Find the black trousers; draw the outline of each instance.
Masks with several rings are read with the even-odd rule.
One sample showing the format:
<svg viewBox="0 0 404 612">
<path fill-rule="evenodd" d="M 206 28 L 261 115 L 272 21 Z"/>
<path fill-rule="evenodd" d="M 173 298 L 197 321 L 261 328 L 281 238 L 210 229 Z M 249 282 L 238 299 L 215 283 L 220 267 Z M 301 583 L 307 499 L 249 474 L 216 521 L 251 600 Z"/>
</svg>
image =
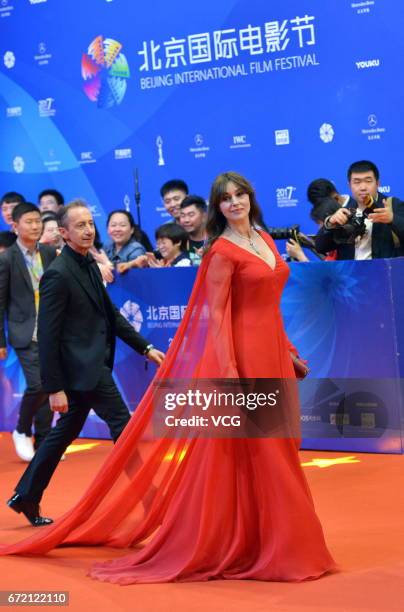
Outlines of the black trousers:
<svg viewBox="0 0 404 612">
<path fill-rule="evenodd" d="M 39 502 L 65 450 L 78 436 L 83 426 L 91 408 L 93 408 L 97 415 L 105 421 L 109 428 L 112 438 L 115 442 L 130 419 L 130 413 L 113 379 L 111 370 L 105 365 L 102 371 L 101 377 L 95 389 L 91 391 L 80 392 L 76 391 L 66 391 L 69 405 L 68 413 L 62 413 L 56 425 L 50 432 L 36 453 L 16 487 L 16 492 L 20 494 L 23 499 Z"/>
<path fill-rule="evenodd" d="M 32 436 L 32 428 L 33 422 L 35 427 L 35 438 L 34 447 L 37 449 L 51 429 L 53 414 L 49 407 L 48 394 L 43 391 L 41 382 L 40 371 L 38 346 L 38 342 L 31 342 L 28 347 L 15 349 L 18 359 L 23 370 L 26 381 L 26 387 L 21 401 L 18 420 L 16 429 L 19 433 L 23 433 L 27 436 Z"/>
</svg>

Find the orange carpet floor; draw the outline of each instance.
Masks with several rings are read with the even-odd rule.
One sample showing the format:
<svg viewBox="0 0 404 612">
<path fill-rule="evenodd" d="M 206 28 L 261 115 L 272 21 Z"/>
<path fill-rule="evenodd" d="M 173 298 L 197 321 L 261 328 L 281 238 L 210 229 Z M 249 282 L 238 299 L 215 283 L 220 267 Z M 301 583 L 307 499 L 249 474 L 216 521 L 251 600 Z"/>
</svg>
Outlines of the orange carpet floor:
<svg viewBox="0 0 404 612">
<path fill-rule="evenodd" d="M 94 560 L 110 559 L 122 555 L 127 551 L 100 548 L 74 548 L 57 550 L 42 558 L 0 557 L 0 590 L 35 591 L 69 591 L 70 601 L 68 609 L 105 611 L 126 610 L 146 612 L 241 611 L 314 612 L 404 612 L 404 456 L 303 451 L 300 457 L 308 478 L 329 546 L 340 567 L 339 573 L 315 581 L 298 584 L 268 583 L 249 581 L 214 581 L 206 583 L 119 586 L 94 581 L 86 577 L 86 570 Z M 111 447 L 110 441 L 80 440 L 68 449 L 67 460 L 60 465 L 43 500 L 44 515 L 55 517 L 63 513 L 79 498 Z M 4 503 L 11 494 L 24 466 L 16 457 L 9 434 L 0 434 L 0 543 L 19 540 L 33 532 L 21 515 L 14 514 Z"/>
</svg>

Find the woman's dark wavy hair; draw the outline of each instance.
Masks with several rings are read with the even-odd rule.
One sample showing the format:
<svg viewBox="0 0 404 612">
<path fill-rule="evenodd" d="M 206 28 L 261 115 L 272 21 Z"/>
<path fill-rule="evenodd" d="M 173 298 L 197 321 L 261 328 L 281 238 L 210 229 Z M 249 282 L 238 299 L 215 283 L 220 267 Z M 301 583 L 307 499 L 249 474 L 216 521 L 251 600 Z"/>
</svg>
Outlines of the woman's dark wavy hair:
<svg viewBox="0 0 404 612">
<path fill-rule="evenodd" d="M 250 206 L 249 219 L 252 226 L 258 226 L 263 227 L 262 213 L 257 201 L 254 188 L 248 180 L 236 172 L 230 171 L 221 174 L 217 176 L 212 185 L 210 195 L 206 228 L 207 236 L 207 243 L 205 253 L 208 252 L 214 243 L 222 234 L 228 222 L 220 210 L 220 205 L 227 191 L 227 186 L 229 182 L 233 183 L 245 193 L 249 195 L 250 201 Z"/>
<path fill-rule="evenodd" d="M 118 213 L 122 214 L 126 216 L 129 222 L 130 226 L 133 231 L 132 235 L 129 241 L 130 242 L 134 240 L 141 243 L 142 237 L 139 227 L 135 222 L 133 216 L 130 211 L 123 209 L 117 209 L 110 212 L 108 216 L 106 225 L 108 226 L 111 219 L 113 215 Z"/>
</svg>

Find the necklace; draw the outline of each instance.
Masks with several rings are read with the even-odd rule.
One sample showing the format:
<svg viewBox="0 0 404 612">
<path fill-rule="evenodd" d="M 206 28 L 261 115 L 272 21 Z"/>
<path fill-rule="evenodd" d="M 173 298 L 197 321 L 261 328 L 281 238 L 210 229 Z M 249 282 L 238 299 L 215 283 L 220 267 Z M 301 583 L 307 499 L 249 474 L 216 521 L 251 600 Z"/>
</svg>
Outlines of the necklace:
<svg viewBox="0 0 404 612">
<path fill-rule="evenodd" d="M 259 250 L 256 246 L 254 242 L 252 236 L 252 232 L 248 237 L 244 236 L 229 226 L 227 226 L 230 231 L 240 238 L 248 242 L 251 248 L 254 250 L 257 255 L 261 256 L 261 254 Z M 250 226 L 250 232 L 252 228 Z"/>
</svg>

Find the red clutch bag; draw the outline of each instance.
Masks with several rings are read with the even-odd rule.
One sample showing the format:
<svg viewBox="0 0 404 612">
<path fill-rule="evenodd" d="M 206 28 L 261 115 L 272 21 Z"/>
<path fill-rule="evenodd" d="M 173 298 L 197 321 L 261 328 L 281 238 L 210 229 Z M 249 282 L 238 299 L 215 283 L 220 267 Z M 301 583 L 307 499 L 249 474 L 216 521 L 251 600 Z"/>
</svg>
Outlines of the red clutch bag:
<svg viewBox="0 0 404 612">
<path fill-rule="evenodd" d="M 304 361 L 295 355 L 296 354 L 291 353 L 291 355 L 294 367 L 296 378 L 301 380 L 305 378 L 308 374 L 310 370 L 309 369 Z"/>
</svg>

